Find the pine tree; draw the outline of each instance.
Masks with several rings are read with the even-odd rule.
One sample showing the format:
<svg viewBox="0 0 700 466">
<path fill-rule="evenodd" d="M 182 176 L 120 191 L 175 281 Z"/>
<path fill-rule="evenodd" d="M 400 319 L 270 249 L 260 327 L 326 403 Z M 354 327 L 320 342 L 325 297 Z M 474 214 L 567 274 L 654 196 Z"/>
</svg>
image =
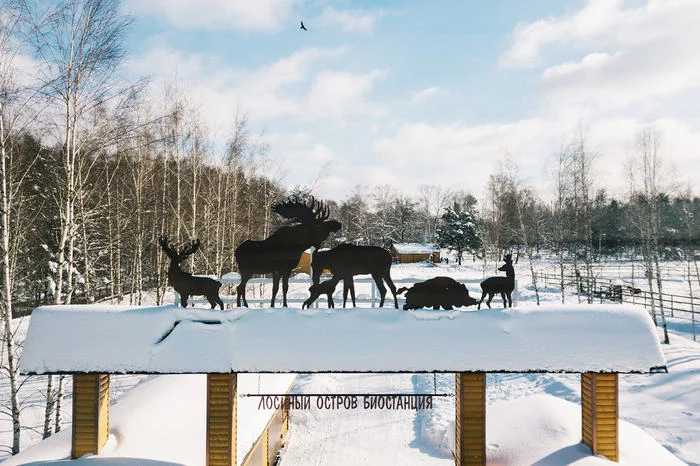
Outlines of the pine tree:
<svg viewBox="0 0 700 466">
<path fill-rule="evenodd" d="M 463 211 L 460 204 L 455 202 L 452 207 L 446 207 L 436 230 L 436 236 L 440 247 L 448 248 L 456 252 L 458 263 L 461 265 L 463 254 L 465 252 L 478 250 L 481 245 L 481 241 L 478 232 L 478 220 L 472 212 L 468 211 Z"/>
</svg>

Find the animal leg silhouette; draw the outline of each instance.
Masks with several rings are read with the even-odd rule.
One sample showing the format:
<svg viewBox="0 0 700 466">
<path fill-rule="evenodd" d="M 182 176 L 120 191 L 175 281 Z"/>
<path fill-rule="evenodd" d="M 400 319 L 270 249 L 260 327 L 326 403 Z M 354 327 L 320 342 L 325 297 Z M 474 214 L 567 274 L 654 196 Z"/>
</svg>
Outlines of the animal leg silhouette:
<svg viewBox="0 0 700 466">
<path fill-rule="evenodd" d="M 250 279 L 252 277 L 252 273 L 246 272 L 241 272 L 241 281 L 237 287 L 237 306 L 240 307 L 242 302 L 244 307 L 248 307 L 248 305 L 245 294 L 246 294 L 246 287 L 247 283 Z"/>
<path fill-rule="evenodd" d="M 354 284 L 353 276 L 350 275 L 343 277 L 344 288 L 343 293 L 344 302 L 343 300 L 343 306 L 345 309 L 348 293 L 349 291 L 351 296 L 353 307 L 356 307 L 356 302 Z"/>
<path fill-rule="evenodd" d="M 388 269 L 384 278 L 388 286 L 391 291 L 394 298 L 394 302 L 395 308 L 399 308 L 398 304 L 397 291 L 397 290 L 389 274 L 389 273 Z"/>
<path fill-rule="evenodd" d="M 273 286 L 272 290 L 271 307 L 273 307 L 274 309 L 275 303 L 275 299 L 279 289 L 279 284 L 281 276 L 282 275 L 278 272 L 274 272 L 273 275 Z"/>
<path fill-rule="evenodd" d="M 487 291 L 483 290 L 482 293 L 482 295 L 480 301 L 478 302 L 477 309 L 480 309 L 480 306 L 482 302 L 483 302 L 487 295 L 488 294 Z"/>
<path fill-rule="evenodd" d="M 219 297 L 215 296 L 207 296 L 207 300 L 208 300 L 210 304 L 212 309 L 215 309 L 217 305 L 219 305 L 222 311 L 224 309 L 224 305 L 222 300 Z"/>
<path fill-rule="evenodd" d="M 289 284 L 288 285 L 289 278 L 291 274 L 291 271 L 287 272 L 282 273 L 282 278 L 283 300 L 283 307 L 288 307 L 287 300 L 287 295 Z"/>
<path fill-rule="evenodd" d="M 379 307 L 383 307 L 385 299 L 386 292 L 386 288 L 384 285 L 381 274 L 375 273 L 372 276 L 380 293 L 380 302 Z"/>
</svg>

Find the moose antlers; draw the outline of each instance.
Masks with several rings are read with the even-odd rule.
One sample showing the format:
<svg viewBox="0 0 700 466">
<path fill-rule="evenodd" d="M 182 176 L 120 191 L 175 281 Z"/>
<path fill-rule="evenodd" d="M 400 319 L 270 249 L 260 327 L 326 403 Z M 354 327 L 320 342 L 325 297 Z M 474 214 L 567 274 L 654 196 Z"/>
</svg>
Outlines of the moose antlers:
<svg viewBox="0 0 700 466">
<path fill-rule="evenodd" d="M 316 222 L 322 222 L 326 220 L 330 217 L 330 208 L 321 201 L 316 201 L 314 197 L 310 196 L 307 203 L 300 202 L 289 197 L 285 202 L 275 204 L 272 208 L 273 211 L 281 216 L 290 220 L 299 222 L 303 224 L 310 224 Z"/>
</svg>

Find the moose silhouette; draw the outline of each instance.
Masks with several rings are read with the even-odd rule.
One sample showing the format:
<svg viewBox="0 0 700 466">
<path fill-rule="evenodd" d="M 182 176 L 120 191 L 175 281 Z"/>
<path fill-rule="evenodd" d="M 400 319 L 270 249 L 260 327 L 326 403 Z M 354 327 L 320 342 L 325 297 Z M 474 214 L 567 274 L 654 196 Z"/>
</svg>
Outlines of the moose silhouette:
<svg viewBox="0 0 700 466">
<path fill-rule="evenodd" d="M 342 225 L 337 221 L 328 219 L 330 214 L 329 207 L 311 197 L 306 204 L 293 199 L 289 199 L 272 207 L 274 212 L 296 224 L 282 226 L 267 238 L 261 241 L 247 240 L 236 248 L 235 255 L 241 277 L 241 281 L 237 287 L 237 306 L 248 306 L 245 294 L 247 283 L 254 274 L 273 273 L 273 283 L 271 307 L 274 307 L 280 280 L 282 280 L 283 306 L 287 308 L 288 281 L 292 270 L 296 267 L 303 252 L 311 246 L 318 247 L 331 233 L 339 230 Z"/>
<path fill-rule="evenodd" d="M 449 277 L 434 277 L 434 278 L 414 284 L 411 288 L 402 287 L 397 290 L 397 295 L 406 292 L 406 302 L 403 307 L 404 310 L 415 309 L 426 307 L 432 307 L 435 311 L 442 306 L 443 309 L 450 310 L 455 306 L 470 306 L 478 303 L 476 300 L 470 296 L 466 286 Z"/>
<path fill-rule="evenodd" d="M 506 263 L 497 270 L 506 272 L 506 277 L 489 277 L 480 283 L 482 290 L 482 295 L 478 305 L 478 309 L 488 293 L 487 307 L 491 308 L 490 303 L 496 293 L 500 293 L 503 300 L 504 307 L 512 307 L 512 300 L 511 295 L 515 285 L 515 274 L 512 262 L 512 254 L 506 254 L 502 260 Z M 506 306 L 506 295 L 508 302 L 508 306 Z"/>
<path fill-rule="evenodd" d="M 178 251 L 170 245 L 167 235 L 164 235 L 159 238 L 159 244 L 171 261 L 168 271 L 168 282 L 180 296 L 182 306 L 187 308 L 187 303 L 189 296 L 206 296 L 213 310 L 218 304 L 223 311 L 224 305 L 219 296 L 219 290 L 221 283 L 211 278 L 194 276 L 190 273 L 182 271 L 180 265 L 186 259 L 197 251 L 200 245 L 199 239 L 193 240 L 189 244 L 184 246 Z"/>
<path fill-rule="evenodd" d="M 394 298 L 394 304 L 397 309 L 398 305 L 396 288 L 390 276 L 390 269 L 392 262 L 391 254 L 383 248 L 374 246 L 360 246 L 349 244 L 342 244 L 326 251 L 315 251 L 312 255 L 312 281 L 315 286 L 319 284 L 321 274 L 323 269 L 330 270 L 336 283 L 342 278 L 344 285 L 344 298 L 343 307 L 346 305 L 348 290 L 350 292 L 354 308 L 356 306 L 353 276 L 361 274 L 370 274 L 374 280 L 380 293 L 380 308 L 384 303 L 386 291 L 383 281 L 389 286 Z M 312 303 L 322 294 L 326 292 L 312 286 L 310 290 L 311 296 L 307 302 Z"/>
</svg>

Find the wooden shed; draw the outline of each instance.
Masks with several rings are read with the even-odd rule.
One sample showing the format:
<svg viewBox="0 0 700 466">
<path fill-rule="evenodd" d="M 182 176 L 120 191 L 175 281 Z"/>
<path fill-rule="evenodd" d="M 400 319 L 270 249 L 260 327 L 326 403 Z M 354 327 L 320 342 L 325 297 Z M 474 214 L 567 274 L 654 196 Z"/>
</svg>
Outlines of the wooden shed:
<svg viewBox="0 0 700 466">
<path fill-rule="evenodd" d="M 291 271 L 294 273 L 302 273 L 311 274 L 311 249 L 306 249 L 302 254 L 296 268 Z M 328 269 L 324 269 L 323 274 L 330 274 L 330 271 Z"/>
<path fill-rule="evenodd" d="M 441 260 L 439 247 L 435 244 L 423 243 L 395 243 L 392 247 L 392 251 L 391 251 L 394 261 L 401 263 L 411 263 L 429 261 L 437 264 Z"/>
</svg>

